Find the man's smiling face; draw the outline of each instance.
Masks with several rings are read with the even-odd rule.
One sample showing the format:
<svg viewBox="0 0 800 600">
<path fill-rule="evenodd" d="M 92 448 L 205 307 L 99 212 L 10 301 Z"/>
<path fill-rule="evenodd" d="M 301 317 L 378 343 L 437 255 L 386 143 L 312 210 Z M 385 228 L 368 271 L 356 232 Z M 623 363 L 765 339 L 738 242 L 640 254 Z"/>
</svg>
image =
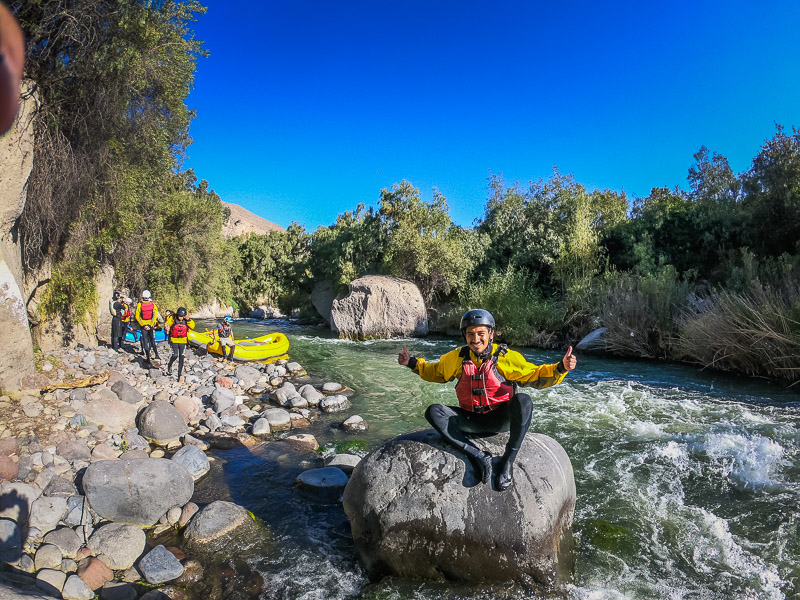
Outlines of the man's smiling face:
<svg viewBox="0 0 800 600">
<path fill-rule="evenodd" d="M 477 355 L 481 354 L 492 342 L 493 333 L 486 325 L 479 325 L 475 326 L 466 327 L 466 341 L 471 350 Z"/>
</svg>

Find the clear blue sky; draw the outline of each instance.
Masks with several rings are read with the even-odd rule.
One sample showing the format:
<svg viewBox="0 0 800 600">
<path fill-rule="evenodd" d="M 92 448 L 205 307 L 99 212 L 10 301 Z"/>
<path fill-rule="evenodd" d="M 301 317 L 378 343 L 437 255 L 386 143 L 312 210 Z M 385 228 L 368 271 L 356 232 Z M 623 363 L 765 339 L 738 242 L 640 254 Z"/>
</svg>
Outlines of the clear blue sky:
<svg viewBox="0 0 800 600">
<path fill-rule="evenodd" d="M 800 127 L 800 1 L 717 1 L 622 2 L 450 1 L 354 2 L 205 0 L 209 7 L 194 28 L 211 56 L 200 60 L 189 106 L 197 110 L 185 167 L 191 167 L 223 198 L 285 227 L 295 220 L 311 231 L 360 204 L 376 205 L 380 190 L 406 178 L 421 190 L 423 199 L 431 200 L 434 186 L 448 199 L 452 220 L 466 227 L 482 216 L 487 197 L 487 176 L 502 173 L 509 183 L 548 178 L 554 165 L 588 187 L 628 191 L 629 196 L 646 196 L 652 187 L 685 185 L 693 154 L 703 145 L 727 157 L 736 173 L 746 170 L 762 144 L 775 133 L 775 124 Z"/>
</svg>

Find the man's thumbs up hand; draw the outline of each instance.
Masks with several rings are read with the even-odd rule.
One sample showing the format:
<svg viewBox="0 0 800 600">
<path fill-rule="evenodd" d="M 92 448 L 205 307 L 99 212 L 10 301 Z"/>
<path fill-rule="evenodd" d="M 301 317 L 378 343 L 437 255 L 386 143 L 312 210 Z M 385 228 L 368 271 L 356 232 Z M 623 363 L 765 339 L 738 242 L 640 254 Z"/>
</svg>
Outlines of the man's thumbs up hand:
<svg viewBox="0 0 800 600">
<path fill-rule="evenodd" d="M 572 353 L 573 349 L 570 345 L 567 351 L 562 360 L 562 365 L 567 371 L 571 371 L 575 369 L 577 364 L 577 358 Z"/>
</svg>

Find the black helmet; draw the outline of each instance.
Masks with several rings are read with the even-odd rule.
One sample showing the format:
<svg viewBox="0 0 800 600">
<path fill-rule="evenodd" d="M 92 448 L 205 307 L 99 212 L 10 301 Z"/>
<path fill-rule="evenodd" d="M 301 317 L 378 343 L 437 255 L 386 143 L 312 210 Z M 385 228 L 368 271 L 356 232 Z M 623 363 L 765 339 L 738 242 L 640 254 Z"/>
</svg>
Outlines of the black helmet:
<svg viewBox="0 0 800 600">
<path fill-rule="evenodd" d="M 121 296 L 122 295 L 120 291 L 114 291 L 113 294 L 113 299 L 116 300 L 120 298 Z"/>
<path fill-rule="evenodd" d="M 493 316 L 487 311 L 483 309 L 473 309 L 466 312 L 461 318 L 460 327 L 462 335 L 466 335 L 466 329 L 471 326 L 477 326 L 482 325 L 487 327 L 491 330 L 495 330 L 495 322 Z"/>
<path fill-rule="evenodd" d="M 186 308 L 182 307 L 179 307 L 176 313 L 178 317 L 185 317 L 187 316 L 187 312 Z"/>
</svg>

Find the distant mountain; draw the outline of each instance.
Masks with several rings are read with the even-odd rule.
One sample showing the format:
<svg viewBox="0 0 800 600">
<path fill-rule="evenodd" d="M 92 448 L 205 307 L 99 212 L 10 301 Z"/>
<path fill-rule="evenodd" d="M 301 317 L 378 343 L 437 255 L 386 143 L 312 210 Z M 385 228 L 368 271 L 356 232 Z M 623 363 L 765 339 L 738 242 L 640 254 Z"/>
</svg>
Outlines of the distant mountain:
<svg viewBox="0 0 800 600">
<path fill-rule="evenodd" d="M 253 213 L 236 204 L 224 202 L 222 203 L 229 208 L 231 212 L 229 220 L 223 227 L 222 233 L 224 238 L 232 238 L 246 233 L 265 234 L 271 231 L 286 231 L 284 228 Z"/>
</svg>

